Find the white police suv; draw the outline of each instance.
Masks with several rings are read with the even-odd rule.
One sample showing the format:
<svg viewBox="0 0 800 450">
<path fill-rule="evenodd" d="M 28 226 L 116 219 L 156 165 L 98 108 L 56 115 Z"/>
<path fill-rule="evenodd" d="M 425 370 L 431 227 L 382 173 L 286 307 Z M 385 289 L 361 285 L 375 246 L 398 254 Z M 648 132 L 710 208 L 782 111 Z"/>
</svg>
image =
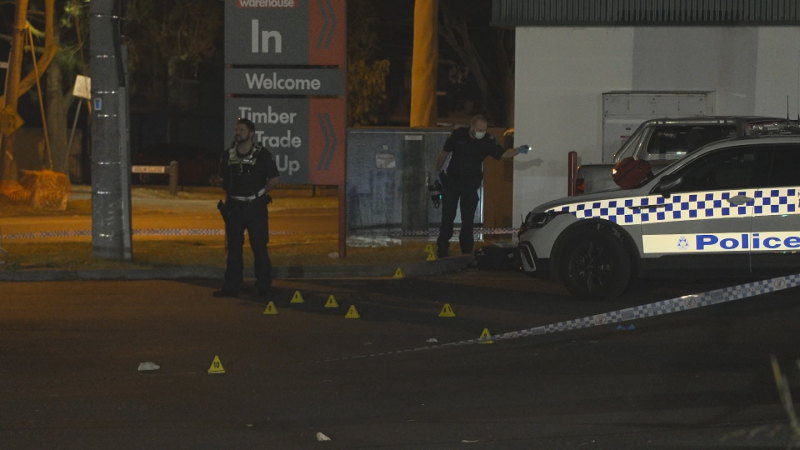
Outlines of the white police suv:
<svg viewBox="0 0 800 450">
<path fill-rule="evenodd" d="M 767 270 L 800 268 L 800 136 L 795 128 L 790 135 L 768 135 L 720 141 L 708 145 L 666 167 L 654 176 L 633 189 L 608 191 L 551 201 L 536 208 L 527 215 L 519 231 L 519 247 L 523 271 L 534 274 L 548 274 L 576 296 L 593 299 L 616 297 L 625 290 L 633 276 L 642 277 L 687 274 L 694 276 L 711 272 L 749 274 Z"/>
</svg>

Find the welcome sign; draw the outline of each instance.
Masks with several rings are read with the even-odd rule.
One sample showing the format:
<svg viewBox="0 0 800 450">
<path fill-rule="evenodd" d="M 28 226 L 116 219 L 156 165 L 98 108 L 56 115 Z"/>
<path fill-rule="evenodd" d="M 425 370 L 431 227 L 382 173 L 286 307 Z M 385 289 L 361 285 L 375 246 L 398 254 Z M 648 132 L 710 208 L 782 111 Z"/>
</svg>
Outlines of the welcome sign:
<svg viewBox="0 0 800 450">
<path fill-rule="evenodd" d="M 256 124 L 256 139 L 267 147 L 275 157 L 283 184 L 344 185 L 346 101 L 346 0 L 225 0 L 225 143 L 229 146 L 233 138 L 233 127 L 237 118 L 248 118 Z"/>
</svg>

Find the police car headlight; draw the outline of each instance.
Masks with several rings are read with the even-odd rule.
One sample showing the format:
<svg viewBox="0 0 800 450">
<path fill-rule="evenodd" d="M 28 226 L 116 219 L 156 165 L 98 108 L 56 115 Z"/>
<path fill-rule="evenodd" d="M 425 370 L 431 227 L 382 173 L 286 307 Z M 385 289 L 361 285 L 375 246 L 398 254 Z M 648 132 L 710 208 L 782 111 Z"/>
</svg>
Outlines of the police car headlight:
<svg viewBox="0 0 800 450">
<path fill-rule="evenodd" d="M 519 234 L 521 234 L 530 229 L 539 228 L 543 227 L 555 217 L 565 213 L 560 211 L 548 211 L 544 212 L 530 212 L 526 217 L 520 228 Z"/>
</svg>

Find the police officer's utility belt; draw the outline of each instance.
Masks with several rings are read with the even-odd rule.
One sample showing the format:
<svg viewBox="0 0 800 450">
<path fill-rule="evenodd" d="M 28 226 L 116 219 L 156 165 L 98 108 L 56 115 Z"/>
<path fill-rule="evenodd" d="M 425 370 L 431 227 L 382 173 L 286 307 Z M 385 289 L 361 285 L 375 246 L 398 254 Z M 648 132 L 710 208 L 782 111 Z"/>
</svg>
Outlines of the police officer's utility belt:
<svg viewBox="0 0 800 450">
<path fill-rule="evenodd" d="M 228 197 L 231 199 L 244 202 L 250 202 L 266 194 L 266 188 L 261 188 L 263 189 L 259 190 L 256 194 L 248 196 L 237 196 L 229 195 Z"/>
</svg>

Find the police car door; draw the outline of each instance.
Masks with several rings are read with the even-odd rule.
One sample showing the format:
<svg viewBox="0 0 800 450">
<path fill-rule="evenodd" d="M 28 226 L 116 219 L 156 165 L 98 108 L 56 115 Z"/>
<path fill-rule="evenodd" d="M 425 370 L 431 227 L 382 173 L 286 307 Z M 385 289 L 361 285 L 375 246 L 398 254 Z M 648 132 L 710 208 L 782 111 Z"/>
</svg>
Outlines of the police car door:
<svg viewBox="0 0 800 450">
<path fill-rule="evenodd" d="M 642 238 L 645 269 L 656 268 L 660 270 L 701 271 L 706 272 L 712 268 L 725 273 L 749 271 L 749 240 L 752 224 L 753 206 L 757 191 L 754 175 L 756 155 L 755 149 L 747 146 L 737 146 L 720 149 L 692 160 L 685 166 L 674 173 L 681 182 L 666 193 L 655 196 L 658 201 L 650 201 L 651 207 L 642 209 Z"/>
<path fill-rule="evenodd" d="M 797 171 L 800 166 L 800 143 L 776 143 L 769 146 L 771 157 L 768 165 L 763 165 L 764 177 L 763 188 L 758 191 L 755 200 L 751 246 L 753 269 L 782 269 L 797 268 L 800 264 L 800 176 Z"/>
</svg>

